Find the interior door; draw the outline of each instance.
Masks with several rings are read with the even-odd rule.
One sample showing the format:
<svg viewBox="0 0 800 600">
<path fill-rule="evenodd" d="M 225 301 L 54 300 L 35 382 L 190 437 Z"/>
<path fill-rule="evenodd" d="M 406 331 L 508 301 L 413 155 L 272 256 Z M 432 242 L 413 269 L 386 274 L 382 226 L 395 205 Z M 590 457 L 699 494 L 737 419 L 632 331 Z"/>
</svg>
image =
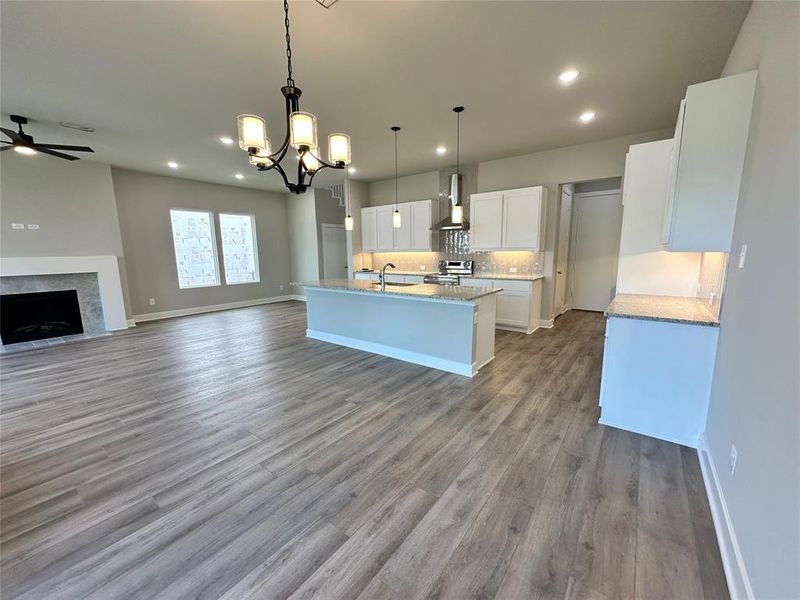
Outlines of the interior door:
<svg viewBox="0 0 800 600">
<path fill-rule="evenodd" d="M 322 224 L 323 271 L 325 279 L 347 279 L 347 256 L 346 233 L 343 225 L 326 224 Z"/>
<path fill-rule="evenodd" d="M 560 211 L 558 241 L 556 261 L 555 296 L 554 308 L 557 314 L 563 313 L 567 308 L 566 288 L 570 234 L 572 216 L 573 194 L 573 185 L 563 185 L 562 189 Z"/>
<path fill-rule="evenodd" d="M 573 277 L 572 308 L 583 310 L 603 311 L 612 299 L 615 287 L 619 254 L 622 214 L 619 191 L 578 194 L 574 195 L 576 225 L 575 230 L 575 256 Z"/>
</svg>

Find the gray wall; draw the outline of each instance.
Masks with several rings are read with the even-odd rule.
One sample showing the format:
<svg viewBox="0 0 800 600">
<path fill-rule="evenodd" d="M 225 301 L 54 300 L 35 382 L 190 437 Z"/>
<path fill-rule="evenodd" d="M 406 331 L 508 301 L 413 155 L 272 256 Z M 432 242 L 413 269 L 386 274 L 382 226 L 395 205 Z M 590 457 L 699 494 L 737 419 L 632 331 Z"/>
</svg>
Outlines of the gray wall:
<svg viewBox="0 0 800 600">
<path fill-rule="evenodd" d="M 439 191 L 439 177 L 438 170 L 419 174 L 406 176 L 398 178 L 398 201 L 403 202 L 437 198 Z M 373 206 L 390 204 L 395 202 L 395 179 L 387 179 L 369 183 L 369 205 Z"/>
<path fill-rule="evenodd" d="M 291 194 L 287 198 L 288 229 L 291 234 L 289 240 L 290 250 L 291 282 L 298 282 L 315 280 L 319 279 L 319 255 L 316 220 L 315 193 L 313 189 L 299 195 Z M 292 293 L 301 293 L 299 289 L 292 287 Z"/>
<path fill-rule="evenodd" d="M 27 157 L 11 152 L 3 152 L 0 161 L 0 257 L 64 256 L 118 256 L 126 313 L 130 316 L 130 303 L 119 223 L 110 166 L 84 160 L 71 162 L 42 155 Z M 11 223 L 38 224 L 38 230 L 13 230 Z"/>
<path fill-rule="evenodd" d="M 721 318 L 721 329 L 706 432 L 709 451 L 714 462 L 755 598 L 776 599 L 800 598 L 800 396 L 798 335 L 800 331 L 798 287 L 800 270 L 798 245 L 800 193 L 798 178 L 800 127 L 799 41 L 800 4 L 793 2 L 754 2 L 724 70 L 725 76 L 758 68 L 759 75 L 733 241 L 734 255 L 743 243 L 748 245 L 746 266 L 739 270 L 736 259 L 730 261 Z M 731 443 L 737 445 L 738 461 L 734 477 L 727 468 Z"/>
<path fill-rule="evenodd" d="M 261 299 L 289 294 L 289 234 L 285 195 L 236 187 L 206 183 L 121 169 L 113 167 L 112 174 L 127 271 L 132 311 L 134 315 Z M 170 208 L 178 208 L 241 212 L 255 215 L 260 275 L 260 282 L 228 286 L 223 283 L 221 249 L 219 255 L 221 286 L 192 289 L 179 289 L 169 213 Z M 155 298 L 157 304 L 150 306 L 148 298 Z"/>
<path fill-rule="evenodd" d="M 574 193 L 585 193 L 610 190 L 617 190 L 622 188 L 622 177 L 615 177 L 613 178 L 585 182 L 576 184 L 574 187 Z"/>
</svg>

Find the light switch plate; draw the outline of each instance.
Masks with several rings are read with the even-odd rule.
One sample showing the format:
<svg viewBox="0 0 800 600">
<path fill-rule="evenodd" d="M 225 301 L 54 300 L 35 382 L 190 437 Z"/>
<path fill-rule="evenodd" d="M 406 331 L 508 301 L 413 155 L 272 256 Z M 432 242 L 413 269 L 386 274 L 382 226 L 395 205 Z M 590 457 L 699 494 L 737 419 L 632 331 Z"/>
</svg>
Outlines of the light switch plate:
<svg viewBox="0 0 800 600">
<path fill-rule="evenodd" d="M 11 226 L 12 229 L 17 230 L 24 230 L 25 228 L 25 224 L 21 223 L 12 223 Z"/>
<path fill-rule="evenodd" d="M 37 224 L 28 224 L 27 227 L 30 230 L 37 230 L 39 229 L 39 225 Z"/>
</svg>

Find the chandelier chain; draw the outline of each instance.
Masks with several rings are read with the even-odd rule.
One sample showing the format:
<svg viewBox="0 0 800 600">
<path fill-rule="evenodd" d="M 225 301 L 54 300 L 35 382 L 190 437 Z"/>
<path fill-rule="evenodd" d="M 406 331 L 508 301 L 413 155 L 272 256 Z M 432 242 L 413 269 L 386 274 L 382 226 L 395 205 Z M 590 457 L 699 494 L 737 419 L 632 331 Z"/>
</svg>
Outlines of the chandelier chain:
<svg viewBox="0 0 800 600">
<path fill-rule="evenodd" d="M 288 72 L 287 85 L 293 87 L 295 83 L 293 78 L 292 67 L 292 53 L 291 49 L 289 11 L 288 0 L 284 0 L 283 4 L 285 13 L 286 47 L 286 51 Z"/>
</svg>

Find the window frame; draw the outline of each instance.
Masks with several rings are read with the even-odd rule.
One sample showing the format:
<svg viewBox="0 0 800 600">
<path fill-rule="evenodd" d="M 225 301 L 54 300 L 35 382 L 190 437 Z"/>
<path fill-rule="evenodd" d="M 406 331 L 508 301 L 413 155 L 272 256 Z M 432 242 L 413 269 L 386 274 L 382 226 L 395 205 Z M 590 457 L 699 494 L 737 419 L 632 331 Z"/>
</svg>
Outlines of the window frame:
<svg viewBox="0 0 800 600">
<path fill-rule="evenodd" d="M 260 263 L 258 254 L 259 250 L 257 234 L 256 219 L 255 214 L 251 213 L 235 211 L 218 211 L 217 216 L 219 223 L 219 230 L 220 232 L 219 239 L 222 255 L 222 268 L 225 281 L 225 285 L 242 285 L 260 283 Z M 228 282 L 228 275 L 225 263 L 225 246 L 222 234 L 222 226 L 221 221 L 223 215 L 229 216 L 250 217 L 253 250 L 253 254 L 255 273 L 255 279 L 251 281 Z"/>
<path fill-rule="evenodd" d="M 175 261 L 176 272 L 178 287 L 181 290 L 186 290 L 208 288 L 221 286 L 220 268 L 217 245 L 217 239 L 216 224 L 213 210 L 200 209 L 196 208 L 170 207 L 169 211 L 170 221 L 170 228 L 172 240 L 173 257 Z M 175 245 L 175 238 L 174 225 L 172 217 L 173 211 L 180 212 L 189 212 L 209 215 L 209 222 L 212 245 L 213 260 L 215 269 L 215 283 L 211 283 L 196 285 L 181 285 L 181 274 L 179 268 L 177 249 Z"/>
</svg>

